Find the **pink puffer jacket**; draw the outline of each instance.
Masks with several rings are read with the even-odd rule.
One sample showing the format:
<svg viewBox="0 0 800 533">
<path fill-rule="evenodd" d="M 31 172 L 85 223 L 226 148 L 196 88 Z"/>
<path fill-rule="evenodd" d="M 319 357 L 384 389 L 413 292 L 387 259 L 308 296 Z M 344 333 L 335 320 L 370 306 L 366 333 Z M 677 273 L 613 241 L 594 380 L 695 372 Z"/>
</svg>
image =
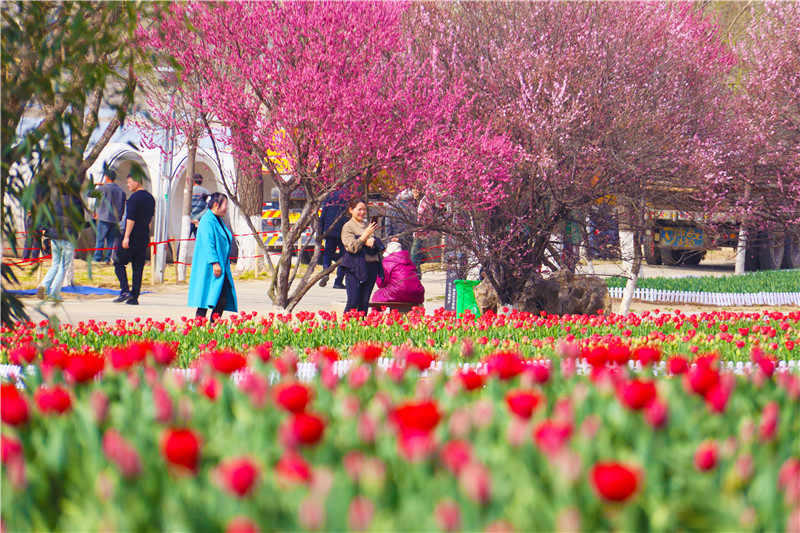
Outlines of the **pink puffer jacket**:
<svg viewBox="0 0 800 533">
<path fill-rule="evenodd" d="M 383 259 L 384 279 L 378 278 L 377 283 L 379 290 L 372 295 L 371 302 L 403 302 L 421 305 L 424 301 L 424 289 L 417 275 L 415 267 L 408 251 L 400 251 L 388 255 Z"/>
</svg>

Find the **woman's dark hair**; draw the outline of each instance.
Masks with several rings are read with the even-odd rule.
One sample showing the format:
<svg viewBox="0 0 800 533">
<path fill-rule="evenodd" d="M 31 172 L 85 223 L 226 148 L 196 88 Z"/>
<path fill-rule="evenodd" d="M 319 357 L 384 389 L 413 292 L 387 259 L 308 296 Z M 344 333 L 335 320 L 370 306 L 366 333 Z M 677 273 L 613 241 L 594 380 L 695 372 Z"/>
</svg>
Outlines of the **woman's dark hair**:
<svg viewBox="0 0 800 533">
<path fill-rule="evenodd" d="M 364 203 L 366 206 L 366 202 L 363 198 L 359 197 L 353 197 L 349 202 L 349 208 L 351 209 L 355 209 L 355 207 L 360 203 Z"/>
<path fill-rule="evenodd" d="M 228 200 L 226 195 L 219 192 L 215 192 L 210 195 L 207 203 L 209 208 L 211 208 L 216 205 L 221 205 L 223 202 Z"/>
</svg>

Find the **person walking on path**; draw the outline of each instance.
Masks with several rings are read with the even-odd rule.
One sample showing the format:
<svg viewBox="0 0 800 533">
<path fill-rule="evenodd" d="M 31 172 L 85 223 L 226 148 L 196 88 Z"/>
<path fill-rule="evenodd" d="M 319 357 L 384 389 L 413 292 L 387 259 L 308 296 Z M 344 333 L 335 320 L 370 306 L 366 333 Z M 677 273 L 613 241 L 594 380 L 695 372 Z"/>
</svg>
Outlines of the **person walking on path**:
<svg viewBox="0 0 800 533">
<path fill-rule="evenodd" d="M 212 193 L 202 186 L 203 178 L 201 174 L 197 173 L 193 177 L 194 184 L 191 199 L 191 215 L 190 238 L 196 235 L 200 220 L 206 212 L 208 207 L 208 200 Z"/>
<path fill-rule="evenodd" d="M 209 208 L 199 222 L 193 257 L 189 286 L 188 305 L 197 308 L 196 316 L 206 317 L 208 309 L 213 309 L 211 319 L 213 323 L 224 311 L 229 311 L 234 313 L 238 311 L 237 300 L 230 263 L 230 255 L 233 239 L 233 235 L 222 220 L 228 209 L 228 198 L 223 193 L 212 193 L 209 198 L 208 204 Z"/>
<path fill-rule="evenodd" d="M 126 303 L 130 305 L 138 305 L 147 248 L 150 242 L 150 224 L 155 211 L 155 199 L 143 186 L 142 177 L 129 174 L 127 178 L 127 186 L 132 192 L 126 203 L 126 219 L 124 233 L 119 247 L 116 251 L 114 262 L 114 269 L 120 285 L 120 296 L 113 301 L 117 303 Z M 132 267 L 132 284 L 129 288 L 126 269 L 128 262 Z"/>
<path fill-rule="evenodd" d="M 115 246 L 118 237 L 119 225 L 125 209 L 126 195 L 122 188 L 115 183 L 117 177 L 115 171 L 109 170 L 104 173 L 104 183 L 93 191 L 91 196 L 98 198 L 97 207 L 93 216 L 96 223 L 96 249 L 93 256 L 94 261 L 110 264 L 111 258 L 111 251 Z"/>
<path fill-rule="evenodd" d="M 378 275 L 383 276 L 380 260 L 380 253 L 384 249 L 380 239 L 373 235 L 378 226 L 376 221 L 369 223 L 365 220 L 367 209 L 365 201 L 360 198 L 352 198 L 349 204 L 350 219 L 344 226 L 342 230 L 342 240 L 345 250 L 342 266 L 345 270 L 345 283 L 347 294 L 347 301 L 344 312 L 356 309 L 367 314 L 371 294 Z"/>
<path fill-rule="evenodd" d="M 342 189 L 336 189 L 324 199 L 320 216 L 325 242 L 322 265 L 325 270 L 344 253 L 341 237 L 342 229 L 347 220 L 347 193 Z M 345 273 L 341 265 L 337 270 L 333 288 L 337 289 L 345 289 L 343 282 Z M 329 275 L 325 275 L 320 281 L 319 285 L 324 288 L 329 280 Z"/>
<path fill-rule="evenodd" d="M 80 198 L 74 195 L 59 193 L 53 201 L 53 224 L 47 228 L 46 232 L 51 241 L 52 259 L 52 265 L 37 288 L 37 298 L 57 302 L 61 302 L 61 291 L 66 274 L 70 267 L 74 257 L 75 244 L 81 228 L 76 226 L 78 220 L 83 219 L 83 205 Z"/>
<path fill-rule="evenodd" d="M 390 242 L 387 246 L 385 255 L 382 261 L 384 276 L 377 279 L 378 290 L 373 294 L 373 302 L 398 302 L 422 305 L 425 299 L 425 290 L 417 274 L 416 268 L 411 260 L 409 251 L 402 250 L 399 242 Z"/>
</svg>

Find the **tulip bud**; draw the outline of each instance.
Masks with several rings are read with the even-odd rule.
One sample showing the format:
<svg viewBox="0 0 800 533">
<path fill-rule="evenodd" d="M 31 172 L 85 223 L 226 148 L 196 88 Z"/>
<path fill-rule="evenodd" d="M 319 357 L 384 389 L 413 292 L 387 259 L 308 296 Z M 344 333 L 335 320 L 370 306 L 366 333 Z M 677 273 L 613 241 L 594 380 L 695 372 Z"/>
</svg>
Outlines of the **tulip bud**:
<svg viewBox="0 0 800 533">
<path fill-rule="evenodd" d="M 107 420 L 109 408 L 109 400 L 107 395 L 101 389 L 96 389 L 91 392 L 89 400 L 92 413 L 94 419 L 99 426 Z"/>
<path fill-rule="evenodd" d="M 471 462 L 463 467 L 459 476 L 459 484 L 466 495 L 475 502 L 484 505 L 490 501 L 491 497 L 491 473 L 485 466 L 477 462 Z"/>
<path fill-rule="evenodd" d="M 368 530 L 373 517 L 375 508 L 373 502 L 365 496 L 360 495 L 353 498 L 348 509 L 348 526 L 350 530 L 357 531 L 364 531 Z"/>
<path fill-rule="evenodd" d="M 711 470 L 717 465 L 719 452 L 716 441 L 706 441 L 699 446 L 694 456 L 694 465 L 697 470 L 703 472 Z"/>
<path fill-rule="evenodd" d="M 446 499 L 448 500 L 441 500 L 436 506 L 434 510 L 434 518 L 438 527 L 445 532 L 452 532 L 459 531 L 461 527 L 461 522 L 460 509 L 457 503 L 452 500 Z"/>
<path fill-rule="evenodd" d="M 298 523 L 303 530 L 312 531 L 320 530 L 324 527 L 326 518 L 324 501 L 317 494 L 310 494 L 305 497 L 301 501 L 298 507 L 297 515 Z"/>
</svg>

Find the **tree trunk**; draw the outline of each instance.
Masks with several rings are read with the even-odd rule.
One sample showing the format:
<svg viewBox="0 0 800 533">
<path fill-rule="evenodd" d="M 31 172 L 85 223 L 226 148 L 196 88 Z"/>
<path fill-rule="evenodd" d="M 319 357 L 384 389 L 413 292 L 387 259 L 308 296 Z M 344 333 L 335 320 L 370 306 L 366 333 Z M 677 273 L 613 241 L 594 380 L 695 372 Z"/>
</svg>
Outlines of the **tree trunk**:
<svg viewBox="0 0 800 533">
<path fill-rule="evenodd" d="M 746 252 L 748 243 L 747 222 L 747 217 L 743 216 L 740 222 L 738 241 L 736 250 L 735 275 L 740 275 L 745 273 Z M 745 187 L 745 196 L 744 201 L 745 205 L 749 201 L 751 192 L 751 187 L 748 183 Z"/>
<path fill-rule="evenodd" d="M 623 263 L 623 270 L 626 276 L 627 280 L 619 310 L 619 314 L 624 315 L 628 314 L 635 291 L 641 267 L 642 257 L 640 242 L 640 231 L 634 221 L 634 213 L 630 206 L 619 206 L 618 211 L 620 245 Z M 643 226 L 638 224 L 639 229 Z"/>
<path fill-rule="evenodd" d="M 178 281 L 182 282 L 186 281 L 186 275 L 187 269 L 189 244 L 188 240 L 190 235 L 191 217 L 191 205 L 193 185 L 193 176 L 195 172 L 195 164 L 197 148 L 197 139 L 194 137 L 190 137 L 188 143 L 188 152 L 184 194 L 183 199 L 181 224 L 180 243 L 178 258 Z"/>
<path fill-rule="evenodd" d="M 263 198 L 263 187 L 260 163 L 251 159 L 243 161 L 237 159 L 237 186 L 236 191 L 242 211 L 241 216 L 249 218 L 255 228 L 260 230 L 262 222 L 261 215 L 261 210 Z M 257 240 L 261 236 L 252 234 L 247 224 L 242 221 L 237 230 L 238 237 L 239 255 L 236 268 L 237 272 L 241 272 L 255 269 L 257 261 L 260 269 L 264 262 L 264 258 L 256 257 L 263 255 Z"/>
</svg>

